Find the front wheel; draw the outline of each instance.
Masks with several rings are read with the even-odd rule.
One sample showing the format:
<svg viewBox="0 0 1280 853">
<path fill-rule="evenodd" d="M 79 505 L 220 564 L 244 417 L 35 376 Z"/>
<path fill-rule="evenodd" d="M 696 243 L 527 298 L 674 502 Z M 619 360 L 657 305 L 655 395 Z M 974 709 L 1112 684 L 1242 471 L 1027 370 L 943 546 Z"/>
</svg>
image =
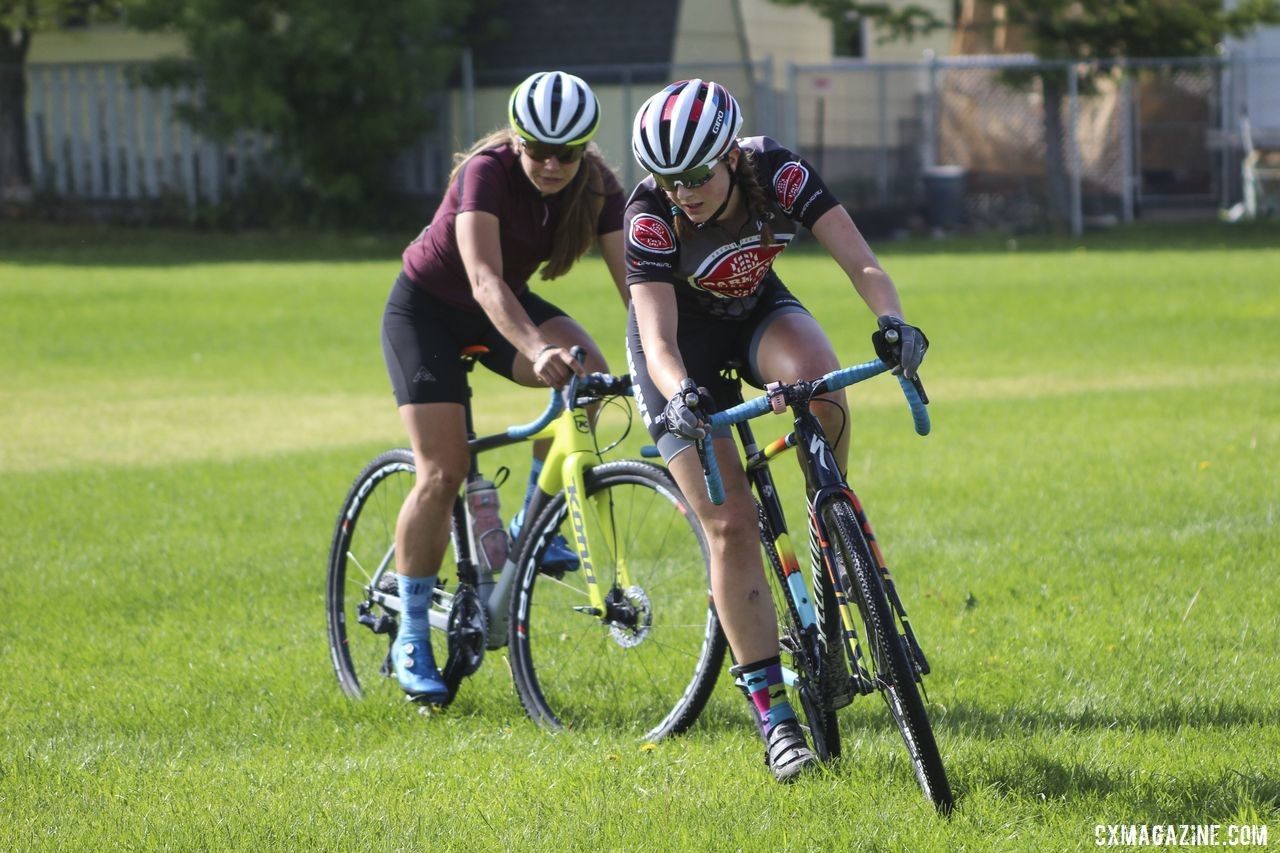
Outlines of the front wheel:
<svg viewBox="0 0 1280 853">
<path fill-rule="evenodd" d="M 920 787 L 941 814 L 949 814 L 953 807 L 953 797 L 936 742 L 916 680 L 914 668 L 888 602 L 878 568 L 871 555 L 853 507 L 843 500 L 835 500 L 823 509 L 824 519 L 842 579 L 862 618 L 869 646 L 874 681 L 884 698 L 906 746 Z"/>
<path fill-rule="evenodd" d="M 509 643 L 514 680 L 523 705 L 533 720 L 552 728 L 578 728 L 598 725 L 633 730 L 651 741 L 691 727 L 708 699 L 723 664 L 725 643 L 709 594 L 709 546 L 699 521 L 665 469 L 641 461 L 623 460 L 595 466 L 585 473 L 586 495 L 557 494 L 528 530 L 516 561 L 518 572 L 511 607 Z M 546 542 L 560 532 L 580 551 L 581 567 L 557 576 L 540 571 L 538 555 Z M 588 578 L 594 577 L 604 607 L 591 602 Z"/>
</svg>

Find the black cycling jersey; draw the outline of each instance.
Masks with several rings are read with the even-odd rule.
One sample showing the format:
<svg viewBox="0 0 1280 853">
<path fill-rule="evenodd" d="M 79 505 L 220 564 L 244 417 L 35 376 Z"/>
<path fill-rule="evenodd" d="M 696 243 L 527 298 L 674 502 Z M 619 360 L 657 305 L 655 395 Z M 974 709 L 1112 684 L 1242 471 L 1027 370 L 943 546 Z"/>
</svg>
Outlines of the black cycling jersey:
<svg viewBox="0 0 1280 853">
<path fill-rule="evenodd" d="M 838 203 L 809 163 L 766 136 L 739 139 L 738 146 L 751 154 L 757 178 L 770 204 L 764 215 L 775 239 L 771 246 L 761 246 L 764 221 L 752 220 L 735 233 L 718 223 L 690 229 L 691 235 L 681 240 L 674 226 L 676 216 L 683 216 L 650 176 L 635 187 L 624 214 L 627 285 L 655 281 L 674 284 L 680 315 L 741 319 L 751 315 L 775 258 L 794 237 L 796 223 L 812 228 L 819 218 Z"/>
</svg>

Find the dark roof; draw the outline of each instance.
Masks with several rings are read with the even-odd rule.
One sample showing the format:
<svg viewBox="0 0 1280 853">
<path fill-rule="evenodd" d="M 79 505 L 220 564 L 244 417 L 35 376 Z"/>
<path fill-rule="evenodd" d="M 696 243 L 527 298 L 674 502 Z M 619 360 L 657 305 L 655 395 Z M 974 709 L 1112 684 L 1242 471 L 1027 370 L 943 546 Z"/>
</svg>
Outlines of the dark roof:
<svg viewBox="0 0 1280 853">
<path fill-rule="evenodd" d="M 496 37 L 473 46 L 473 61 L 478 85 L 514 84 L 535 71 L 556 69 L 575 73 L 594 84 L 622 81 L 623 77 L 618 65 L 632 65 L 631 81 L 666 79 L 674 46 L 679 0 L 647 0 L 640 2 L 617 0 L 497 0 L 495 17 L 500 18 Z"/>
</svg>

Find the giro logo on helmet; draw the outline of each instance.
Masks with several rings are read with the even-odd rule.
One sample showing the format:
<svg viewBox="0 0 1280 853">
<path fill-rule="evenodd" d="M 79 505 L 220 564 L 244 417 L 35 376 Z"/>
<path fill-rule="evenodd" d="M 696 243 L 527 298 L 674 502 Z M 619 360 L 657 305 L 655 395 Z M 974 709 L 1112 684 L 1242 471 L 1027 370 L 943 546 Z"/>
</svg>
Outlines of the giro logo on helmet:
<svg viewBox="0 0 1280 853">
<path fill-rule="evenodd" d="M 642 214 L 635 217 L 632 221 L 628 236 L 631 242 L 638 247 L 650 251 L 664 253 L 671 253 L 675 251 L 675 243 L 673 235 L 667 223 L 661 219 L 650 214 Z"/>
<path fill-rule="evenodd" d="M 800 193 L 806 184 L 809 176 L 807 168 L 799 162 L 793 161 L 784 165 L 776 174 L 773 181 L 776 198 L 784 211 L 790 213 Z"/>
</svg>

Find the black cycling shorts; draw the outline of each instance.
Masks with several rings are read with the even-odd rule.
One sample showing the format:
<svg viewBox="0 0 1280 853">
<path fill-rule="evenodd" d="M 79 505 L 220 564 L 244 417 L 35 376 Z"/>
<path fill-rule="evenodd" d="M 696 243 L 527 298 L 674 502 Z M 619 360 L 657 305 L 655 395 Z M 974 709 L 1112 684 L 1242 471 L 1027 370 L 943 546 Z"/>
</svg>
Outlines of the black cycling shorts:
<svg viewBox="0 0 1280 853">
<path fill-rule="evenodd" d="M 772 272 L 761 285 L 768 290 L 749 314 L 740 319 L 680 316 L 678 320 L 677 345 L 688 374 L 700 387 L 705 387 L 714 399 L 719 409 L 738 403 L 736 386 L 720 374 L 727 366 L 736 365 L 741 378 L 754 387 L 763 389 L 756 360 L 758 346 L 765 330 L 778 317 L 791 313 L 809 313 Z M 637 407 L 648 430 L 664 459 L 668 462 L 693 443 L 666 430 L 663 415 L 668 398 L 661 394 L 650 378 L 634 313 L 630 311 L 628 322 L 627 351 L 629 370 L 633 379 Z M 730 427 L 717 427 L 713 435 L 720 438 L 731 435 Z"/>
<path fill-rule="evenodd" d="M 402 272 L 391 289 L 382 320 L 382 348 L 397 405 L 448 402 L 463 404 L 466 399 L 467 385 L 459 354 L 463 347 L 482 345 L 490 350 L 478 360 L 486 369 L 512 380 L 512 368 L 517 354 L 513 345 L 505 339 L 484 312 L 468 312 L 440 301 L 418 287 Z M 537 327 L 554 317 L 567 316 L 565 312 L 529 291 L 516 298 Z"/>
</svg>

